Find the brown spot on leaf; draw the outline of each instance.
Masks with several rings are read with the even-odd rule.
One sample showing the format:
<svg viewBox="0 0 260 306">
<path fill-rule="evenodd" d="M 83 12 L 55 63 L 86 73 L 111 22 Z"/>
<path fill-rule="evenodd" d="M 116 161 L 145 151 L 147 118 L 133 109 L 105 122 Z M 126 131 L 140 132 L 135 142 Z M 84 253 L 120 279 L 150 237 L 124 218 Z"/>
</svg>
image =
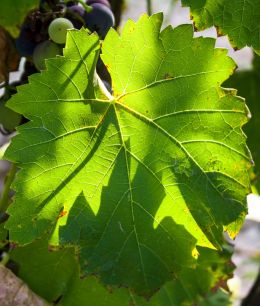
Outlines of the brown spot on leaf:
<svg viewBox="0 0 260 306">
<path fill-rule="evenodd" d="M 174 77 L 169 73 L 165 73 L 164 75 L 164 79 L 171 79 Z"/>
<path fill-rule="evenodd" d="M 201 31 L 200 30 L 196 25 L 194 20 L 193 19 L 193 17 L 190 18 L 194 21 L 193 22 L 193 27 L 195 32 Z"/>
<path fill-rule="evenodd" d="M 215 25 L 216 30 L 217 34 L 218 37 L 226 35 L 221 31 L 220 27 L 219 27 Z"/>
<path fill-rule="evenodd" d="M 68 212 L 66 211 L 61 211 L 58 217 L 59 218 L 61 218 L 67 215 Z"/>
</svg>

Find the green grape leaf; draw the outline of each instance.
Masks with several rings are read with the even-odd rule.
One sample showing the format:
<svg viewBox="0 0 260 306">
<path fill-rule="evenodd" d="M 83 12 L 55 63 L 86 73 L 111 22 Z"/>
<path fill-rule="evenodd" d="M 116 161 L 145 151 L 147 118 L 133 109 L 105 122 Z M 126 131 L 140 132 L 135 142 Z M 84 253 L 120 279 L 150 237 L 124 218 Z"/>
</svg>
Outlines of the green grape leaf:
<svg viewBox="0 0 260 306">
<path fill-rule="evenodd" d="M 149 301 L 147 301 L 140 297 L 131 295 L 133 304 L 139 306 L 167 306 L 194 305 L 201 302 L 211 300 L 211 293 L 208 298 L 207 296 L 210 292 L 227 286 L 226 283 L 227 279 L 231 277 L 234 267 L 231 263 L 231 259 L 232 251 L 225 247 L 224 248 L 223 252 L 217 252 L 213 250 L 205 248 L 199 248 L 200 256 L 198 260 L 198 266 L 194 269 L 188 268 L 183 270 L 178 278 L 165 284 Z"/>
<path fill-rule="evenodd" d="M 223 228 L 233 237 L 237 234 L 246 213 L 245 195 L 249 192 L 248 170 L 251 166 L 249 154 L 241 128 L 247 121 L 247 110 L 244 101 L 219 86 L 232 74 L 235 64 L 226 54 L 228 50 L 214 49 L 215 40 L 210 38 L 194 38 L 191 24 L 173 28 L 169 27 L 161 32 L 162 13 L 151 16 L 143 15 L 138 22 L 127 21 L 121 36 L 111 29 L 102 45 L 102 58 L 112 76 L 113 96 L 108 93 L 101 84 L 99 89 L 94 78 L 94 71 L 100 44 L 96 35 L 87 35 L 85 30 L 69 31 L 64 56 L 46 61 L 47 70 L 30 77 L 30 84 L 19 87 L 18 92 L 8 103 L 12 109 L 28 118 L 30 122 L 18 128 L 18 134 L 6 152 L 6 158 L 17 163 L 20 168 L 14 186 L 17 196 L 7 212 L 11 215 L 6 225 L 10 232 L 10 240 L 20 244 L 29 243 L 55 227 L 51 244 L 75 246 L 79 251 L 82 274 L 97 274 L 105 284 L 128 286 L 139 294 L 149 296 L 166 282 L 174 278 L 186 267 L 192 267 L 196 262 L 197 252 L 196 247 L 221 248 Z"/>
<path fill-rule="evenodd" d="M 14 0 L 10 1 L 1 1 L 0 4 L 0 25 L 4 27 L 11 35 L 15 37 L 18 36 L 19 32 L 19 26 L 23 23 L 24 19 L 29 11 L 35 8 L 39 5 L 39 0 Z"/>
<path fill-rule="evenodd" d="M 227 264 L 230 260 L 231 252 L 225 249 L 220 253 L 210 249 L 200 248 L 200 255 L 197 269 L 185 269 L 181 274 L 179 278 L 166 284 L 148 301 L 141 297 L 136 296 L 130 291 L 125 288 L 113 290 L 106 288 L 93 276 L 81 279 L 79 273 L 79 267 L 73 254 L 73 249 L 66 249 L 55 251 L 48 250 L 48 241 L 44 239 L 23 247 L 19 247 L 11 251 L 10 258 L 19 264 L 19 277 L 28 284 L 33 291 L 51 303 L 62 297 L 58 305 L 67 306 L 78 306 L 85 305 L 87 300 L 89 305 L 102 306 L 109 305 L 118 306 L 127 306 L 131 305 L 140 306 L 144 306 L 148 305 L 155 306 L 178 306 L 184 303 L 194 303 L 197 301 L 204 300 L 204 296 L 214 287 L 216 291 L 218 282 L 223 285 L 226 278 L 228 278 L 233 269 L 232 265 Z M 211 296 L 206 298 L 207 301 L 213 299 Z M 193 278 L 193 282 L 189 281 Z"/>
<path fill-rule="evenodd" d="M 48 250 L 48 240 L 43 239 L 23 247 L 16 248 L 10 251 L 10 258 L 19 264 L 19 272 L 18 276 L 25 282 L 26 282 L 33 291 L 45 299 L 50 302 L 54 302 L 69 289 L 68 286 L 78 266 L 75 259 L 74 251 L 68 248 L 58 251 L 54 251 Z"/>
<path fill-rule="evenodd" d="M 57 305 L 64 306 L 84 306 L 87 300 L 89 305 L 102 306 L 112 305 L 115 306 L 121 306 L 138 305 L 133 303 L 132 296 L 127 289 L 123 288 L 119 288 L 113 291 L 108 291 L 105 287 L 101 285 L 95 277 L 88 277 L 84 279 L 79 279 L 79 273 L 75 274 L 70 283 L 68 289 L 63 296 L 59 304 Z"/>
<path fill-rule="evenodd" d="M 130 297 L 128 289 L 116 289 L 113 293 L 100 284 L 95 277 L 80 278 L 79 267 L 72 249 L 68 248 L 60 250 L 52 250 L 48 248 L 48 242 L 45 238 L 31 244 L 13 249 L 10 253 L 10 258 L 19 264 L 19 277 L 36 293 L 51 303 L 55 302 L 62 296 L 60 303 L 62 305 L 78 306 L 85 305 L 87 300 L 89 305 L 102 306 L 108 305 L 121 306 L 129 306 Z"/>
<path fill-rule="evenodd" d="M 183 6 L 189 6 L 191 11 L 191 15 L 197 29 L 199 30 L 203 30 L 212 26 L 217 27 L 218 35 L 228 35 L 230 41 L 233 47 L 240 49 L 246 46 L 252 47 L 257 53 L 260 53 L 260 26 L 259 22 L 260 18 L 260 0 L 182 0 Z"/>
<path fill-rule="evenodd" d="M 184 305 L 184 303 L 191 304 L 199 300 L 203 301 L 205 299 L 205 295 L 219 282 L 228 277 L 232 269 L 227 264 L 227 257 L 230 258 L 231 254 L 219 254 L 212 250 L 206 250 L 204 249 L 199 261 L 198 267 L 195 269 L 184 269 L 178 279 L 168 282 L 148 301 L 141 297 L 137 296 L 123 288 L 111 291 L 106 290 L 94 277 L 88 277 L 84 279 L 80 279 L 78 274 L 75 274 L 61 300 L 60 304 L 64 306 L 73 306 L 84 305 L 84 301 L 88 300 L 91 305 L 93 303 L 97 306 L 113 305 L 124 306 L 132 305 L 139 306 L 166 306 L 170 305 L 175 306 Z M 189 281 L 193 278 L 193 282 Z"/>
<path fill-rule="evenodd" d="M 210 293 L 206 298 L 199 303 L 198 302 L 198 306 L 232 306 L 231 297 L 230 299 L 230 294 L 226 291 L 222 289 L 220 289 L 215 292 Z"/>
<path fill-rule="evenodd" d="M 0 99 L 0 126 L 2 126 L 5 130 L 12 131 L 18 126 L 21 121 L 22 118 L 21 115 L 13 111 L 6 107 L 6 103 L 8 98 L 4 97 Z"/>
<path fill-rule="evenodd" d="M 245 132 L 248 137 L 247 142 L 252 154 L 255 164 L 254 171 L 256 175 L 252 175 L 252 180 L 255 184 L 259 193 L 260 191 L 260 149 L 259 136 L 258 132 L 260 129 L 260 107 L 259 103 L 260 99 L 260 58 L 259 56 L 255 56 L 253 69 L 251 70 L 238 71 L 233 75 L 225 82 L 225 86 L 227 86 L 238 90 L 238 95 L 245 98 L 250 110 L 252 114 L 252 117 L 248 124 L 245 127 Z"/>
</svg>

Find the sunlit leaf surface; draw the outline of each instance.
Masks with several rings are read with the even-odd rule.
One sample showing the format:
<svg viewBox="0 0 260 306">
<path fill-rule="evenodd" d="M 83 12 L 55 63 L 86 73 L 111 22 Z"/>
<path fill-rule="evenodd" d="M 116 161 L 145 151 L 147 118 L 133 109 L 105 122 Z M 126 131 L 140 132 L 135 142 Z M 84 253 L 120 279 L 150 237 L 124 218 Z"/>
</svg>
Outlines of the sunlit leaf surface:
<svg viewBox="0 0 260 306">
<path fill-rule="evenodd" d="M 105 284 L 127 286 L 139 294 L 149 296 L 157 290 L 167 281 L 174 280 L 185 268 L 195 266 L 199 253 L 196 247 L 221 248 L 223 228 L 233 237 L 237 234 L 246 213 L 245 197 L 249 190 L 248 170 L 251 166 L 250 157 L 241 128 L 247 121 L 247 109 L 243 100 L 235 96 L 234 91 L 225 90 L 219 86 L 232 74 L 235 64 L 227 55 L 227 50 L 213 48 L 216 40 L 209 38 L 193 38 L 193 30 L 191 25 L 178 26 L 175 30 L 170 27 L 161 32 L 162 14 L 149 17 L 145 15 L 136 23 L 130 21 L 126 23 L 121 36 L 111 29 L 102 45 L 101 56 L 112 77 L 113 96 L 97 84 L 94 72 L 100 46 L 97 36 L 88 34 L 85 30 L 69 32 L 64 56 L 46 61 L 47 71 L 30 76 L 28 85 L 19 87 L 18 92 L 8 104 L 12 109 L 28 118 L 30 122 L 20 127 L 18 136 L 14 138 L 6 154 L 6 158 L 17 163 L 20 168 L 14 187 L 17 193 L 15 200 L 9 210 L 10 217 L 7 223 L 11 241 L 21 244 L 30 243 L 47 232 L 54 230 L 51 244 L 62 246 L 74 246 L 79 252 L 82 274 L 97 274 Z"/>
</svg>

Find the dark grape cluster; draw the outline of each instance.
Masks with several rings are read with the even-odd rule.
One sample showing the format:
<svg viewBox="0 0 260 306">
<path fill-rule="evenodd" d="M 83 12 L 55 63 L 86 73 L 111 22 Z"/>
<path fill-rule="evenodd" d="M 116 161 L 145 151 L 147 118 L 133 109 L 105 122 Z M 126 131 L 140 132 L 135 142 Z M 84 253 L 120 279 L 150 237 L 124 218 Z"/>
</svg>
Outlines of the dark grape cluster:
<svg viewBox="0 0 260 306">
<path fill-rule="evenodd" d="M 16 41 L 16 47 L 21 56 L 25 57 L 34 64 L 37 70 L 41 70 L 45 68 L 45 59 L 61 54 L 61 51 L 66 41 L 67 30 L 74 28 L 79 29 L 83 27 L 88 28 L 91 32 L 95 32 L 99 35 L 101 39 L 104 39 L 109 29 L 114 26 L 114 16 L 108 0 L 87 0 L 84 7 L 80 2 L 82 1 L 48 0 L 40 0 L 39 9 L 31 12 L 27 17 L 21 28 L 20 34 Z"/>
</svg>

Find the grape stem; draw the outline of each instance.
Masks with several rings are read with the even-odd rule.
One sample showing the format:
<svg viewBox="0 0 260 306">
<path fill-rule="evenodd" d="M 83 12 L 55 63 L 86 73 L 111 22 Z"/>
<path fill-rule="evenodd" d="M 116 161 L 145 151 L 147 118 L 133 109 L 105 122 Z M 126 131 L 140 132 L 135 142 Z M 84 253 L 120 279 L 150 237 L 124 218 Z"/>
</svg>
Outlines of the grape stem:
<svg viewBox="0 0 260 306">
<path fill-rule="evenodd" d="M 2 195 L 0 199 L 0 214 L 6 213 L 5 212 L 9 205 L 9 194 L 12 181 L 13 182 L 16 172 L 17 169 L 15 165 L 13 164 L 12 164 L 8 173 L 6 177 L 5 182 L 3 189 Z"/>
<path fill-rule="evenodd" d="M 152 0 L 146 0 L 147 4 L 147 11 L 148 15 L 152 15 Z"/>
<path fill-rule="evenodd" d="M 77 0 L 78 2 L 79 3 L 83 6 L 86 12 L 89 13 L 93 10 L 93 7 L 88 5 L 83 1 L 85 0 Z"/>
<path fill-rule="evenodd" d="M 94 8 L 86 4 L 84 0 L 76 0 L 77 2 L 81 4 L 87 13 L 90 13 L 93 9 Z M 65 3 L 69 2 L 71 0 L 65 0 Z"/>
</svg>

